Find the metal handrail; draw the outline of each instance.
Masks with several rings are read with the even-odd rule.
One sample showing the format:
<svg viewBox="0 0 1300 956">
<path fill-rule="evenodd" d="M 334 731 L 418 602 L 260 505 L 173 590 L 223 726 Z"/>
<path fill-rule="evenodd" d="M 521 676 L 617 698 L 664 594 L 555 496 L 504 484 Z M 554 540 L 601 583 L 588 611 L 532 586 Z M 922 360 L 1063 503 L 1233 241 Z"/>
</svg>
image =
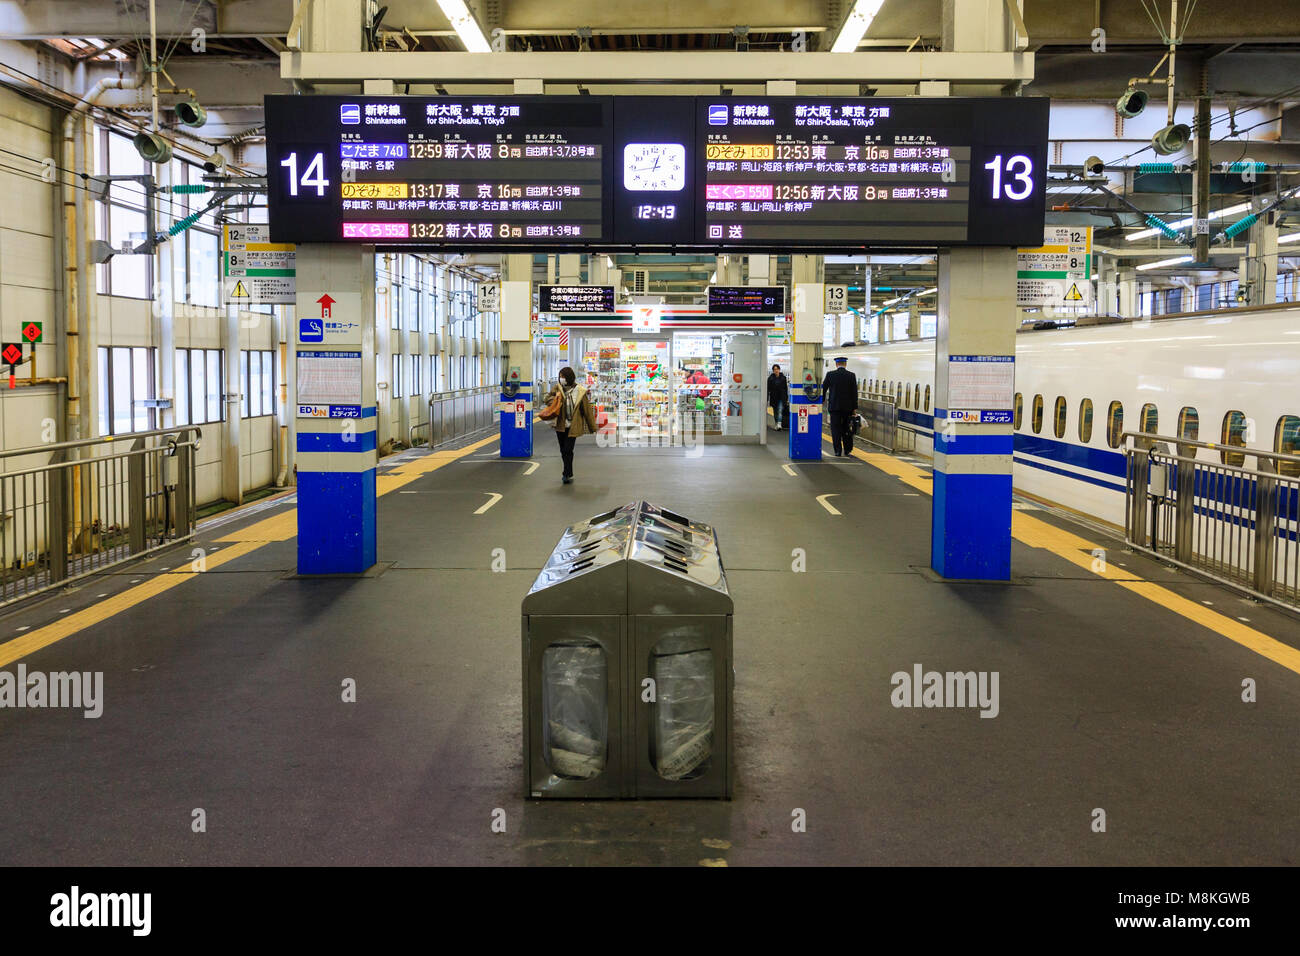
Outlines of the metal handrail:
<svg viewBox="0 0 1300 956">
<path fill-rule="evenodd" d="M 202 435 L 201 427 L 196 425 L 185 425 L 142 432 L 132 432 L 119 435 L 105 436 L 58 443 L 50 443 L 18 449 L 0 450 L 0 460 L 8 458 L 91 446 L 131 440 L 132 441 L 154 437 L 177 435 L 182 432 L 191 431 L 195 432 L 195 442 L 201 441 Z"/>
<path fill-rule="evenodd" d="M 1300 455 L 1296 455 L 1253 448 L 1247 446 L 1210 442 L 1146 432 L 1122 431 L 1120 437 L 1121 442 L 1130 438 L 1143 441 L 1168 443 L 1177 446 L 1189 446 L 1222 452 L 1265 458 L 1276 461 L 1284 461 L 1300 464 Z"/>
<path fill-rule="evenodd" d="M 39 446 L 0 453 L 0 457 L 11 458 L 49 453 L 57 460 L 33 467 L 0 473 L 0 605 L 37 594 L 193 537 L 196 525 L 196 451 L 201 445 L 201 430 L 194 425 Z M 107 453 L 68 458 L 65 454 L 69 449 L 114 445 Z"/>
<path fill-rule="evenodd" d="M 1298 455 L 1142 432 L 1121 432 L 1125 462 L 1125 539 L 1130 545 L 1269 602 L 1300 609 L 1300 522 L 1294 512 L 1300 498 L 1300 476 L 1282 474 L 1281 463 L 1300 463 Z M 1195 458 L 1194 447 L 1256 458 L 1259 468 Z"/>
</svg>

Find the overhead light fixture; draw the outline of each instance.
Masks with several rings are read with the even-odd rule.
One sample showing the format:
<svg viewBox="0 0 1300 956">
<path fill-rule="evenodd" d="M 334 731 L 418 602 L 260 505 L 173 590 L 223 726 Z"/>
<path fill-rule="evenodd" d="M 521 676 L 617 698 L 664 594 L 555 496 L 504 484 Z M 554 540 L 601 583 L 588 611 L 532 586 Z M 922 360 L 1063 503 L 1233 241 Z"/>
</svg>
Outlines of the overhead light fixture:
<svg viewBox="0 0 1300 956">
<path fill-rule="evenodd" d="M 1130 86 L 1120 97 L 1116 104 L 1115 109 L 1120 116 L 1129 118 L 1139 115 L 1144 109 L 1148 100 L 1148 94 L 1142 90 Z"/>
<path fill-rule="evenodd" d="M 439 7 L 447 18 L 468 52 L 484 53 L 490 52 L 491 48 L 482 30 L 464 0 L 437 0 Z"/>
<path fill-rule="evenodd" d="M 923 296 L 927 296 L 933 294 L 937 292 L 937 286 L 923 291 L 918 294 L 918 297 Z"/>
<path fill-rule="evenodd" d="M 191 127 L 202 127 L 206 122 L 206 112 L 196 99 L 190 98 L 176 103 L 173 110 L 178 121 L 183 125 Z"/>
<path fill-rule="evenodd" d="M 132 142 L 139 155 L 148 162 L 158 164 L 166 163 L 172 158 L 172 148 L 170 143 L 158 134 L 146 131 L 141 131 L 134 136 Z"/>
<path fill-rule="evenodd" d="M 1300 232 L 1296 232 L 1288 235 L 1281 236 L 1277 239 L 1278 244 L 1285 244 L 1300 241 Z"/>
<path fill-rule="evenodd" d="M 1173 266 L 1192 261 L 1193 257 L 1189 255 L 1161 260 L 1136 266 L 1136 271 L 1144 271 L 1164 267 Z"/>
<path fill-rule="evenodd" d="M 1207 218 L 1213 220 L 1251 210 L 1251 204 L 1247 202 L 1222 209 L 1217 211 L 1211 212 Z M 1157 235 L 1160 230 L 1152 229 L 1145 229 L 1125 236 L 1126 241 L 1134 241 Z M 1170 223 L 1169 226 L 1175 230 L 1179 230 L 1193 224 L 1195 219 L 1189 217 Z"/>
<path fill-rule="evenodd" d="M 1084 163 L 1084 174 L 1089 178 L 1099 178 L 1103 177 L 1105 169 L 1105 164 L 1099 157 L 1094 155 L 1087 158 Z"/>
<path fill-rule="evenodd" d="M 1178 123 L 1169 125 L 1159 130 L 1152 138 L 1152 147 L 1157 154 L 1164 155 L 1170 155 L 1179 152 L 1185 148 L 1190 141 L 1191 130 L 1187 124 Z"/>
<path fill-rule="evenodd" d="M 854 52 L 883 4 L 885 0 L 856 0 L 833 45 L 831 53 Z"/>
<path fill-rule="evenodd" d="M 204 160 L 203 165 L 204 170 L 210 174 L 214 174 L 220 171 L 225 165 L 225 157 L 219 152 L 214 152 Z"/>
</svg>

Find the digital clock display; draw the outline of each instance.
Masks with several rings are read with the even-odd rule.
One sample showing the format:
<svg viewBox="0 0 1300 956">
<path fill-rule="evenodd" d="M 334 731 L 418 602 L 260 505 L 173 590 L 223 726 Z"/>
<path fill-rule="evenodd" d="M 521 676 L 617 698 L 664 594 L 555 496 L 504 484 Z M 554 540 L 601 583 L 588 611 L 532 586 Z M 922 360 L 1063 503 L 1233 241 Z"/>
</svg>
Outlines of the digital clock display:
<svg viewBox="0 0 1300 956">
<path fill-rule="evenodd" d="M 635 217 L 642 220 L 674 220 L 678 214 L 676 205 L 643 205 L 636 206 Z"/>
</svg>

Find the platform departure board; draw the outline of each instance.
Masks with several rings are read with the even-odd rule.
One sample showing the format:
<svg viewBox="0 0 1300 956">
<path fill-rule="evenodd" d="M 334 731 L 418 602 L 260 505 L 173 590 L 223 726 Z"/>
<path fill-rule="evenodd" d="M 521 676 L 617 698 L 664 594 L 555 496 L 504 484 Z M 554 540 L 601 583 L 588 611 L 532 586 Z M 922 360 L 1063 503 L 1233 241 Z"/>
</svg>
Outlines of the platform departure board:
<svg viewBox="0 0 1300 956">
<path fill-rule="evenodd" d="M 974 245 L 1028 246 L 1042 241 L 1049 100 L 1042 98 L 605 97 L 587 96 L 272 96 L 266 98 L 269 220 L 275 242 L 356 242 L 448 248 L 694 249 L 845 250 Z"/>
<path fill-rule="evenodd" d="M 784 314 L 786 310 L 785 287 L 753 287 L 709 286 L 707 308 L 709 313 L 738 314 Z"/>
<path fill-rule="evenodd" d="M 698 216 L 706 241 L 738 246 L 941 245 L 1008 242 L 1011 235 L 1029 234 L 1043 218 L 1047 99 L 849 98 L 768 97 L 752 99 L 698 100 L 697 160 L 703 164 L 700 178 L 705 195 Z"/>
<path fill-rule="evenodd" d="M 610 240 L 604 188 L 611 122 L 608 97 L 350 97 L 312 96 L 266 98 L 268 130 L 274 131 L 274 148 L 268 151 L 268 187 L 272 232 L 281 241 L 353 241 L 466 247 L 488 245 L 544 246 L 601 244 Z"/>
</svg>

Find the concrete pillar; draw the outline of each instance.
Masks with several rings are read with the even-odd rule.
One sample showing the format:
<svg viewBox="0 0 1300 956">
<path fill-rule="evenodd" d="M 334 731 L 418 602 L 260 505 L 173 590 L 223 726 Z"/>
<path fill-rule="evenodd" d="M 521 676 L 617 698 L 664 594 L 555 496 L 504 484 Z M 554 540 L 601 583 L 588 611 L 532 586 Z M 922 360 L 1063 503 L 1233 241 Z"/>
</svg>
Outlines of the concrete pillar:
<svg viewBox="0 0 1300 956">
<path fill-rule="evenodd" d="M 1139 284 L 1136 277 L 1136 272 L 1132 269 L 1117 269 L 1114 274 L 1118 295 L 1117 309 L 1120 315 L 1127 318 L 1137 317 L 1139 310 Z"/>
<path fill-rule="evenodd" d="M 770 267 L 771 257 L 767 255 L 749 255 L 748 260 L 748 285 L 752 287 L 770 285 Z"/>
<path fill-rule="evenodd" d="M 340 244 L 299 244 L 297 251 L 296 333 L 291 338 L 295 373 L 296 449 L 298 496 L 298 574 L 358 574 L 376 564 L 376 521 L 375 248 Z"/>
<path fill-rule="evenodd" d="M 716 273 L 717 277 L 715 284 L 721 286 L 737 286 L 741 284 L 741 260 L 738 256 L 722 255 L 717 257 Z"/>
<path fill-rule="evenodd" d="M 563 254 L 556 257 L 557 261 L 557 282 L 562 285 L 582 285 L 581 274 L 581 254 Z"/>
<path fill-rule="evenodd" d="M 1015 321 L 1016 253 L 1015 248 L 969 247 L 940 250 L 938 262 L 938 308 L 934 411 L 935 416 L 931 568 L 947 579 L 1010 580 Z"/>
<path fill-rule="evenodd" d="M 530 458 L 533 452 L 532 411 L 534 389 L 550 383 L 534 382 L 535 360 L 531 329 L 532 311 L 532 254 L 512 254 L 503 256 L 501 290 L 501 337 L 503 345 L 503 367 L 505 382 L 499 397 L 500 456 L 504 458 Z"/>
<path fill-rule="evenodd" d="M 919 339 L 921 335 L 920 326 L 920 300 L 914 295 L 908 302 L 909 307 L 908 318 L 908 338 L 914 341 Z"/>
<path fill-rule="evenodd" d="M 233 303 L 225 306 L 222 315 L 222 344 L 225 382 L 224 387 L 225 420 L 222 426 L 222 498 L 237 504 L 242 504 L 241 455 L 240 450 L 242 421 L 241 412 L 242 384 L 241 380 L 240 329 L 239 306 Z"/>
<path fill-rule="evenodd" d="M 789 375 L 790 394 L 788 455 L 793 460 L 822 460 L 822 414 L 820 385 L 824 377 L 823 347 L 824 325 L 824 266 L 821 256 L 795 255 L 790 258 L 794 324 Z"/>
<path fill-rule="evenodd" d="M 392 381 L 392 354 L 400 349 L 400 336 L 392 331 L 392 312 L 399 307 L 395 300 L 398 291 L 393 285 L 390 278 L 394 271 L 399 269 L 401 260 L 396 254 L 384 254 L 383 259 L 386 275 L 381 286 L 376 288 L 375 359 L 376 397 L 376 421 L 377 443 L 382 444 L 384 440 L 394 434 L 393 402 L 397 383 Z"/>
<path fill-rule="evenodd" d="M 1261 221 L 1254 227 L 1255 239 L 1250 245 L 1254 260 L 1252 268 L 1252 279 L 1250 305 L 1262 305 L 1276 303 L 1278 237 L 1279 233 L 1274 214 L 1270 214 L 1267 218 L 1274 221 Z"/>
</svg>

